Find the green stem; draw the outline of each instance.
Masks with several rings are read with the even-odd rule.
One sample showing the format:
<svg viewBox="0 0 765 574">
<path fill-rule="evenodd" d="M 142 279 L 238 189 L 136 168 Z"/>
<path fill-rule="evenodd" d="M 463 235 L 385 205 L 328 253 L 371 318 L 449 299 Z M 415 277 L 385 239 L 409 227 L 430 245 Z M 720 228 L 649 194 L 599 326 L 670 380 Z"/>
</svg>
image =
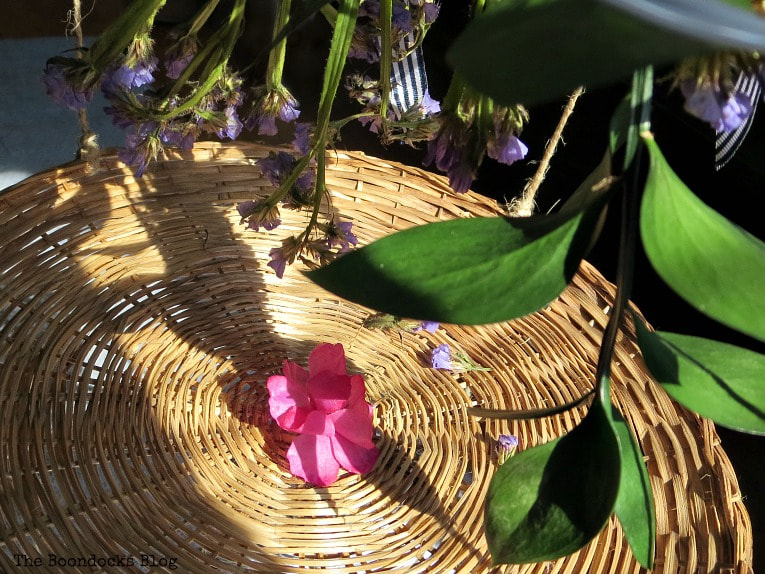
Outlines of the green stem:
<svg viewBox="0 0 765 574">
<path fill-rule="evenodd" d="M 380 67 L 380 108 L 379 112 L 383 129 L 383 136 L 388 134 L 387 112 L 391 88 L 392 48 L 392 0 L 383 0 L 380 4 L 381 46 Z"/>
<path fill-rule="evenodd" d="M 287 37 L 283 35 L 282 39 L 276 40 L 280 37 L 280 33 L 288 26 L 290 16 L 291 0 L 279 0 L 278 7 L 274 26 L 272 39 L 275 44 L 272 49 L 269 56 L 268 67 L 266 78 L 266 86 L 268 90 L 280 89 L 282 85 L 283 70 L 286 53 Z"/>
<path fill-rule="evenodd" d="M 209 0 L 198 12 L 193 18 L 186 34 L 186 36 L 197 34 L 207 21 L 219 3 L 219 0 Z"/>
<path fill-rule="evenodd" d="M 88 54 L 92 67 L 101 73 L 111 64 L 119 59 L 138 33 L 151 27 L 157 12 L 162 8 L 166 0 L 134 0 L 102 33 L 90 48 Z M 98 80 L 99 74 L 94 81 Z"/>
<path fill-rule="evenodd" d="M 231 10 L 228 21 L 216 34 L 220 33 L 220 42 L 215 53 L 201 74 L 204 79 L 189 98 L 177 107 L 166 112 L 153 115 L 153 119 L 160 121 L 165 121 L 181 115 L 193 109 L 212 89 L 226 70 L 228 60 L 241 33 L 246 0 L 236 0 Z M 169 94 L 168 99 L 178 93 L 185 84 L 193 70 L 189 70 L 191 63 L 174 84 Z M 192 62 L 202 62 L 201 54 L 206 52 L 199 52 Z M 217 41 L 206 43 L 216 48 Z"/>
<path fill-rule="evenodd" d="M 638 232 L 639 210 L 638 200 L 641 174 L 641 165 L 643 146 L 638 144 L 632 166 L 632 177 L 630 182 L 625 181 L 622 202 L 619 253 L 617 267 L 615 299 L 601 345 L 596 374 L 596 382 L 600 395 L 600 399 L 603 404 L 610 404 L 610 378 L 611 364 L 616 344 L 618 332 L 621 327 L 630 296 L 634 276 L 635 248 Z M 640 112 L 633 119 L 633 124 L 637 123 L 641 130 L 649 127 L 650 107 L 650 91 L 652 87 L 652 68 L 635 71 L 633 76 L 632 101 L 638 102 L 638 107 L 633 109 L 633 113 Z"/>
</svg>

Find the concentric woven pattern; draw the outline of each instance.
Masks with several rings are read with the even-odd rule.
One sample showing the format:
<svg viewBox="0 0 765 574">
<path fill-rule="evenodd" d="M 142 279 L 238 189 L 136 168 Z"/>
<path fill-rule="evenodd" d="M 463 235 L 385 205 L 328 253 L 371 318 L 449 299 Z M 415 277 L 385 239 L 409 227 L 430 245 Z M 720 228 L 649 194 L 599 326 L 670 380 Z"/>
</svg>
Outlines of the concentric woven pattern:
<svg viewBox="0 0 765 574">
<path fill-rule="evenodd" d="M 362 329 L 369 311 L 335 297 L 310 283 L 293 266 L 280 281 L 266 265 L 269 250 L 287 235 L 301 230 L 307 215 L 284 210 L 283 225 L 273 232 L 250 232 L 240 224 L 235 204 L 271 191 L 254 162 L 270 150 L 253 144 L 205 144 L 154 163 L 141 180 L 111 155 L 94 174 L 79 163 L 36 176 L 0 195 L 0 409 L 0 571 L 13 572 L 22 558 L 43 561 L 42 571 L 305 572 L 493 572 L 482 529 L 482 504 L 496 462 L 494 441 L 501 432 L 516 434 L 523 449 L 551 439 L 576 425 L 584 409 L 544 421 L 509 423 L 470 418 L 465 407 L 537 408 L 569 401 L 592 387 L 598 347 L 614 288 L 586 263 L 568 291 L 542 312 L 508 323 L 472 328 L 446 326 L 434 334 Z M 618 404 L 644 448 L 656 500 L 658 528 L 656 572 L 749 572 L 752 536 L 733 472 L 712 425 L 679 408 L 649 379 L 631 334 L 620 339 L 613 385 Z M 314 488 L 291 476 L 284 456 L 292 438 L 268 420 L 265 381 L 288 358 L 302 364 L 318 342 L 342 342 L 351 371 L 363 372 L 374 408 L 380 461 L 366 476 L 344 474 L 329 488 Z M 355 154 L 332 154 L 328 176 L 334 210 L 351 221 L 362 244 L 393 231 L 437 219 L 496 214 L 495 203 L 474 194 L 454 195 L 441 176 Z M 581 552 L 551 563 L 496 568 L 505 572 L 627 573 L 640 571 L 615 519 Z M 430 349 L 447 342 L 492 371 L 455 374 L 427 368 Z"/>
</svg>

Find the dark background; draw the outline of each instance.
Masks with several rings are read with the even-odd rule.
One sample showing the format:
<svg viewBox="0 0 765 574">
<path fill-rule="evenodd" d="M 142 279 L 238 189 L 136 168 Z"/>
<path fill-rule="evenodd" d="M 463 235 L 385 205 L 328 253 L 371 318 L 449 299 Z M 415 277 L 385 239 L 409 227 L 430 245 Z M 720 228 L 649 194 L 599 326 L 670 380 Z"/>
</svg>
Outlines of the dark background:
<svg viewBox="0 0 765 574">
<path fill-rule="evenodd" d="M 652 119 L 654 136 L 674 170 L 702 200 L 761 239 L 765 239 L 762 205 L 765 185 L 765 103 L 745 143 L 733 161 L 718 172 L 713 169 L 714 135 L 709 127 L 682 112 L 682 99 L 666 82 L 658 87 Z M 607 128 L 611 112 L 627 91 L 627 84 L 590 92 L 581 97 L 564 133 L 564 144 L 559 147 L 537 199 L 539 211 L 545 212 L 569 195 L 599 162 L 607 142 Z M 708 337 L 765 352 L 765 346 L 700 315 L 665 286 L 652 270 L 639 248 L 633 300 L 656 329 Z M 717 427 L 722 443 L 736 470 L 740 488 L 751 517 L 755 541 L 755 572 L 765 564 L 765 439 Z M 473 189 L 503 202 L 514 198 L 533 175 L 536 166 L 531 162 L 540 158 L 560 116 L 564 100 L 531 109 L 531 121 L 522 138 L 530 149 L 527 161 L 508 167 L 486 160 Z M 294 35 L 288 55 L 286 82 L 301 100 L 305 118 L 310 116 L 321 85 L 321 75 L 328 48 L 325 25 L 315 20 Z M 9 2 L 4 8 L 4 17 L 0 26 L 0 38 L 27 38 L 63 35 L 69 2 L 59 0 L 31 0 L 27 2 Z M 443 2 L 441 18 L 428 36 L 425 48 L 432 95 L 439 100 L 445 93 L 450 74 L 443 53 L 467 20 L 467 2 Z M 353 149 L 419 166 L 424 155 L 422 151 L 399 145 L 384 147 L 360 125 L 346 129 L 337 147 Z M 618 240 L 618 209 L 611 209 L 601 238 L 588 258 L 609 279 L 614 281 Z M 85 34 L 95 35 L 130 2 L 123 0 L 83 3 Z M 236 57 L 240 62 L 249 63 L 262 45 L 263 31 L 268 29 L 262 18 L 252 17 Z M 200 4 L 195 0 L 169 0 L 161 15 L 166 25 L 184 18 Z M 253 0 L 252 16 L 271 3 L 267 1 Z M 341 91 L 337 102 L 340 110 L 353 110 Z M 507 57 L 499 52 L 494 57 Z"/>
</svg>

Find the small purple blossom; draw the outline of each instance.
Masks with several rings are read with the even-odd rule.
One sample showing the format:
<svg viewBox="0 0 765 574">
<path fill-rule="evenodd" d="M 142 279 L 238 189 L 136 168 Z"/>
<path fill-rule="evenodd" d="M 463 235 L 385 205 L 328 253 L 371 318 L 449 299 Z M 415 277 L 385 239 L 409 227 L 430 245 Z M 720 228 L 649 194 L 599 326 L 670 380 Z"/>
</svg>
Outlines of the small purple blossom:
<svg viewBox="0 0 765 574">
<path fill-rule="evenodd" d="M 427 2 L 424 6 L 424 16 L 426 24 L 432 24 L 436 20 L 438 16 L 440 11 L 440 7 L 438 4 Z"/>
<path fill-rule="evenodd" d="M 413 330 L 413 332 L 417 332 L 423 330 L 428 332 L 432 334 L 436 332 L 440 326 L 440 322 L 426 321 L 421 321 Z"/>
<path fill-rule="evenodd" d="M 126 136 L 124 148 L 120 149 L 117 156 L 125 163 L 135 168 L 135 176 L 142 177 L 149 162 L 155 158 L 160 148 L 160 144 L 156 134 L 157 130 L 157 124 L 152 122 L 141 124 L 137 124 L 133 128 Z"/>
<path fill-rule="evenodd" d="M 441 106 L 439 101 L 434 99 L 430 96 L 429 91 L 426 89 L 420 102 L 420 108 L 422 112 L 425 116 L 436 114 L 441 112 Z"/>
<path fill-rule="evenodd" d="M 502 434 L 498 436 L 496 447 L 498 459 L 498 463 L 501 465 L 513 454 L 518 445 L 518 439 L 513 435 L 508 435 Z"/>
<path fill-rule="evenodd" d="M 498 438 L 498 448 L 505 451 L 510 451 L 518 446 L 518 439 L 513 435 L 509 435 L 501 434 Z"/>
<path fill-rule="evenodd" d="M 152 83 L 154 79 L 153 73 L 156 69 L 157 65 L 157 60 L 153 58 L 148 60 L 137 62 L 132 68 L 125 65 L 111 68 L 106 71 L 102 79 L 101 89 L 107 96 L 118 93 L 120 91 L 128 91 Z"/>
<path fill-rule="evenodd" d="M 197 50 L 197 42 L 196 37 L 192 36 L 183 39 L 172 47 L 166 52 L 164 64 L 166 76 L 171 79 L 178 79 L 183 72 L 194 57 Z"/>
<path fill-rule="evenodd" d="M 356 236 L 351 232 L 352 222 L 346 221 L 334 221 L 327 225 L 327 237 L 326 244 L 327 248 L 331 250 L 336 246 L 340 246 L 339 253 L 344 253 L 350 251 L 352 246 L 356 246 L 358 243 Z"/>
<path fill-rule="evenodd" d="M 303 156 L 308 155 L 310 140 L 310 124 L 305 122 L 296 122 L 295 127 L 295 134 L 292 143 L 293 147 Z"/>
<path fill-rule="evenodd" d="M 491 158 L 507 165 L 510 165 L 516 161 L 523 159 L 526 155 L 528 151 L 528 147 L 514 134 L 502 133 L 496 133 L 494 138 L 490 138 L 487 147 L 487 153 Z"/>
<path fill-rule="evenodd" d="M 160 142 L 164 145 L 173 145 L 183 150 L 188 150 L 192 149 L 197 135 L 193 129 L 187 129 L 183 124 L 179 125 L 169 123 L 161 128 L 159 134 Z"/>
<path fill-rule="evenodd" d="M 235 106 L 230 106 L 225 109 L 225 125 L 216 131 L 216 135 L 221 139 L 227 137 L 233 140 L 237 138 L 240 135 L 243 125 L 239 118 Z"/>
<path fill-rule="evenodd" d="M 747 96 L 743 94 L 733 94 L 726 96 L 719 87 L 706 84 L 699 85 L 694 79 L 681 82 L 680 88 L 685 98 L 685 110 L 692 115 L 708 123 L 718 132 L 726 132 L 736 130 L 752 111 L 752 106 Z"/>
<path fill-rule="evenodd" d="M 272 248 L 269 253 L 270 259 L 267 265 L 272 268 L 275 272 L 277 277 L 281 279 L 286 269 L 287 261 L 284 255 L 282 248 Z"/>
<path fill-rule="evenodd" d="M 298 101 L 284 88 L 268 90 L 263 86 L 253 89 L 253 105 L 245 119 L 244 124 L 249 131 L 256 128 L 259 135 L 273 136 L 278 133 L 276 118 L 286 122 L 293 122 L 299 117 L 300 113 Z"/>
<path fill-rule="evenodd" d="M 71 110 L 78 111 L 83 109 L 89 104 L 93 97 L 94 91 L 92 87 L 84 90 L 75 88 L 67 77 L 67 67 L 61 64 L 49 63 L 44 70 L 43 75 L 43 81 L 45 85 L 47 94 L 51 98 L 58 103 L 65 106 Z"/>
<path fill-rule="evenodd" d="M 443 344 L 433 349 L 431 356 L 431 365 L 433 369 L 450 370 L 453 368 L 451 356 L 451 350 L 448 344 Z"/>
<path fill-rule="evenodd" d="M 280 185 L 284 178 L 288 176 L 292 171 L 296 162 L 295 158 L 290 154 L 280 150 L 278 153 L 271 152 L 267 157 L 259 159 L 257 164 L 261 171 L 262 175 L 268 178 L 272 185 L 276 186 Z"/>
</svg>

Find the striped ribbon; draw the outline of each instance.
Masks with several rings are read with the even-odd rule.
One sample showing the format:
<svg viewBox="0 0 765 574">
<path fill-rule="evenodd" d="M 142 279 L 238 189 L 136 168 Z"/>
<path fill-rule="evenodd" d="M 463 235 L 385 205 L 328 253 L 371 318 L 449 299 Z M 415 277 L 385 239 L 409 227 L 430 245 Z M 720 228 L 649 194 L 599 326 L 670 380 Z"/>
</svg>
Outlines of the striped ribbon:
<svg viewBox="0 0 765 574">
<path fill-rule="evenodd" d="M 390 79 L 391 83 L 390 106 L 395 115 L 397 120 L 401 120 L 402 115 L 414 107 L 420 104 L 428 87 L 422 48 L 418 46 L 402 60 L 393 62 Z M 415 43 L 414 33 L 410 33 L 407 37 L 402 38 L 398 46 L 400 53 L 408 52 Z"/>
<path fill-rule="evenodd" d="M 734 130 L 726 132 L 720 131 L 716 132 L 715 159 L 715 169 L 719 170 L 731 160 L 742 144 L 751 127 L 762 90 L 760 80 L 756 74 L 747 74 L 741 71 L 734 88 L 734 93 L 747 95 L 752 106 L 751 112 L 743 122 Z"/>
</svg>

